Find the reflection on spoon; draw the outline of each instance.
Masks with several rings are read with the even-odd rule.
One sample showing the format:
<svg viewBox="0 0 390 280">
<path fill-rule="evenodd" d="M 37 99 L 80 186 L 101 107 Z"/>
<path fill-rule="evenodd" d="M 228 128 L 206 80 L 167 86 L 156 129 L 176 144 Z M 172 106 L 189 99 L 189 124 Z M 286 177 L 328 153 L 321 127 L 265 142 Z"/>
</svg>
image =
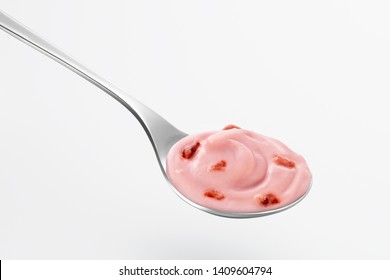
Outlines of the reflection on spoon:
<svg viewBox="0 0 390 280">
<path fill-rule="evenodd" d="M 169 178 L 174 178 L 166 174 L 166 163 L 168 153 L 174 145 L 181 139 L 188 135 L 177 129 L 156 113 L 118 88 L 108 82 L 39 36 L 17 21 L 0 11 L 0 28 L 16 38 L 51 58 L 87 80 L 114 98 L 129 110 L 137 119 L 144 129 L 150 140 L 165 178 L 171 183 Z M 288 208 L 299 202 L 308 192 L 310 185 L 310 180 L 305 184 L 305 192 L 288 203 L 266 208 L 259 208 L 258 210 L 250 208 L 246 209 L 212 207 L 212 205 L 201 203 L 191 197 L 184 194 L 180 186 L 172 187 L 181 198 L 193 206 L 208 213 L 226 217 L 239 218 L 246 218 L 263 216 L 279 212 Z M 204 195 L 209 198 L 217 198 L 221 196 L 214 187 L 204 191 Z M 230 168 L 231 161 L 229 162 L 219 161 L 210 167 L 216 170 L 224 168 Z M 267 195 L 264 197 L 258 197 L 258 201 L 273 201 L 277 199 Z M 237 164 L 242 166 L 245 171 L 245 165 L 249 162 L 240 162 L 238 158 Z M 184 155 L 191 155 L 193 147 L 189 150 L 184 151 Z"/>
</svg>

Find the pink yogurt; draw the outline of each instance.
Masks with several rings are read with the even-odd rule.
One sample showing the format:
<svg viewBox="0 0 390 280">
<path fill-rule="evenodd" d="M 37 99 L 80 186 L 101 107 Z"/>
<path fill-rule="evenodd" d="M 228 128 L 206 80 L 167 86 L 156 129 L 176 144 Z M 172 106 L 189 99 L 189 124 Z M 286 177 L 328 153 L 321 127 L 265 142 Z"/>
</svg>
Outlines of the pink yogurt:
<svg viewBox="0 0 390 280">
<path fill-rule="evenodd" d="M 280 141 L 231 125 L 222 130 L 202 133 L 185 137 L 176 143 L 171 149 L 167 158 L 167 175 L 174 186 L 183 196 L 200 205 L 220 211 L 233 212 L 259 212 L 279 208 L 290 204 L 304 195 L 310 186 L 311 174 L 303 157 L 292 151 Z"/>
</svg>

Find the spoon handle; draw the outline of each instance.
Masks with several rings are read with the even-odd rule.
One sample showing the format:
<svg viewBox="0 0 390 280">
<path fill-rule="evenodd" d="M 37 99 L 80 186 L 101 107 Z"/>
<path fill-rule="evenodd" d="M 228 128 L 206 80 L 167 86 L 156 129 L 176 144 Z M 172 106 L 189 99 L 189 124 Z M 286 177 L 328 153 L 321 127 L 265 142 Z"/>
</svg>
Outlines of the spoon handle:
<svg viewBox="0 0 390 280">
<path fill-rule="evenodd" d="M 185 134 L 179 131 L 164 119 L 146 106 L 96 74 L 92 71 L 78 62 L 50 43 L 23 25 L 0 10 L 0 28 L 14 37 L 56 61 L 85 79 L 93 84 L 114 98 L 129 110 L 137 119 L 141 124 L 148 136 L 158 157 L 165 156 L 167 152 L 166 150 L 170 148 L 171 142 L 175 142 L 179 138 L 183 137 Z"/>
</svg>

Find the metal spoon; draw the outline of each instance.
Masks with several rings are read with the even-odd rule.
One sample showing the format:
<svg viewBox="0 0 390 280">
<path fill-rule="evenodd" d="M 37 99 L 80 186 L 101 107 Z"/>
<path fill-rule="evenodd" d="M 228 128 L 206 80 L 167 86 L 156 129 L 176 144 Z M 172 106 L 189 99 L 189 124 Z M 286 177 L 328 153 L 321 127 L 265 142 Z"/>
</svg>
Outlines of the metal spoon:
<svg viewBox="0 0 390 280">
<path fill-rule="evenodd" d="M 166 173 L 166 161 L 167 155 L 171 147 L 179 140 L 188 135 L 177 129 L 158 114 L 150 109 L 121 90 L 96 74 L 81 64 L 23 25 L 0 10 L 0 28 L 14 37 L 46 55 L 90 82 L 114 98 L 124 106 L 135 116 L 142 126 L 147 134 L 155 152 L 160 167 L 166 179 L 170 184 L 172 188 L 184 201 L 197 208 L 208 213 L 224 217 L 237 218 L 247 218 L 258 217 L 273 214 L 287 209 L 293 206 L 303 199 L 307 192 L 297 200 L 286 206 L 276 209 L 266 211 L 245 213 L 237 212 L 225 212 L 212 209 L 196 204 L 177 191 L 170 182 Z"/>
</svg>

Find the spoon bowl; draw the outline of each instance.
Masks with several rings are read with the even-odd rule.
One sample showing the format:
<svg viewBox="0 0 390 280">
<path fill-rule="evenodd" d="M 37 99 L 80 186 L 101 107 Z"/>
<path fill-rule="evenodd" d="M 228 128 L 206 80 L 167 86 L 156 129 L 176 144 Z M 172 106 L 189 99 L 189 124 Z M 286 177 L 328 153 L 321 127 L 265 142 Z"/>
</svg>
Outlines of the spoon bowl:
<svg viewBox="0 0 390 280">
<path fill-rule="evenodd" d="M 248 218 L 264 216 L 280 212 L 285 210 L 295 205 L 305 197 L 309 190 L 310 186 L 302 196 L 289 205 L 275 209 L 257 212 L 226 212 L 208 208 L 195 203 L 184 196 L 173 186 L 168 177 L 166 171 L 166 161 L 168 153 L 173 145 L 188 134 L 179 130 L 155 112 L 120 89 L 99 76 L 47 41 L 20 23 L 0 10 L 0 28 L 14 37 L 56 61 L 85 79 L 93 84 L 108 94 L 124 106 L 133 114 L 140 123 L 145 131 L 152 145 L 163 174 L 169 184 L 178 196 L 191 205 L 199 209 L 208 213 L 224 217 L 235 218 Z"/>
</svg>

